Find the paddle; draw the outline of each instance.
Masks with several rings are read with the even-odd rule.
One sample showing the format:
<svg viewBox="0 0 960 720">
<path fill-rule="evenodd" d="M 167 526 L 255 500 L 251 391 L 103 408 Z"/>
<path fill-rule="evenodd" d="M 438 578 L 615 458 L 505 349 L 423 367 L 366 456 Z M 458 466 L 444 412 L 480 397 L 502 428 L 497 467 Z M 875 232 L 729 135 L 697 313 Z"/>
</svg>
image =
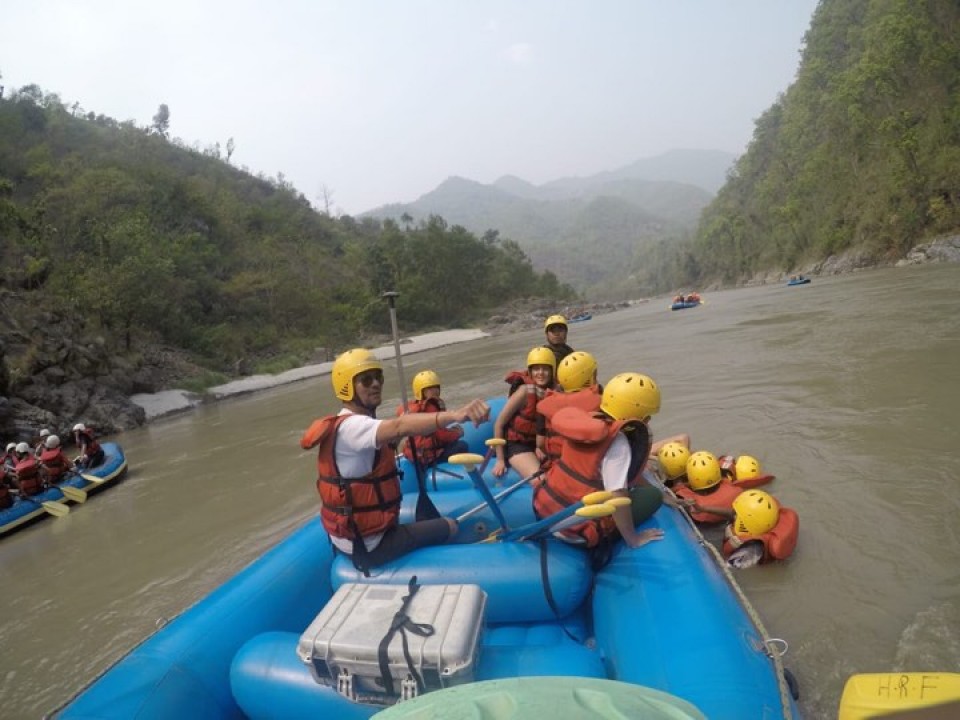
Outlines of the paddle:
<svg viewBox="0 0 960 720">
<path fill-rule="evenodd" d="M 545 518 L 527 524 L 504 533 L 498 530 L 494 532 L 482 542 L 507 541 L 515 541 L 527 537 L 535 536 L 574 515 L 580 509 L 586 506 L 603 504 L 615 497 L 610 491 L 597 491 L 586 495 L 579 501 Z"/>
<path fill-rule="evenodd" d="M 482 476 L 491 458 L 495 452 L 495 448 L 499 446 L 503 446 L 506 444 L 506 440 L 502 438 L 491 438 L 485 441 L 485 444 L 488 448 L 479 470 L 480 475 Z"/>
<path fill-rule="evenodd" d="M 411 437 L 413 462 L 418 482 L 418 497 L 415 509 L 415 520 L 437 519 L 441 516 L 428 494 L 424 472 L 417 450 L 416 444 Z M 408 413 L 408 400 L 402 362 L 402 356 L 400 345 L 395 302 L 400 293 L 393 291 L 383 292 L 382 297 L 388 301 L 394 347 L 402 400 L 403 412 Z"/>
<path fill-rule="evenodd" d="M 512 494 L 524 485 L 543 474 L 544 470 L 538 470 L 538 471 L 519 481 L 493 496 L 494 500 L 498 502 Z M 456 519 L 458 523 L 463 521 L 476 514 L 488 506 L 486 501 L 465 512 Z"/>
<path fill-rule="evenodd" d="M 572 515 L 543 530 L 529 536 L 522 536 L 518 541 L 536 540 L 570 528 L 589 520 L 609 516 L 615 512 L 618 506 L 608 501 L 600 504 L 581 507 Z"/>
<path fill-rule="evenodd" d="M 481 475 L 476 469 L 476 465 L 483 462 L 484 458 L 478 454 L 466 453 L 452 455 L 448 460 L 451 464 L 462 465 L 471 479 L 475 488 L 483 498 L 486 504 L 494 514 L 500 524 L 502 531 L 508 531 L 508 525 L 501 509 L 485 483 Z"/>
<path fill-rule="evenodd" d="M 68 499 L 78 503 L 86 503 L 88 495 L 87 492 L 81 489 L 66 485 L 60 486 L 56 486 L 63 494 Z"/>
<path fill-rule="evenodd" d="M 20 497 L 22 501 L 30 502 L 40 507 L 48 513 L 56 517 L 63 517 L 70 513 L 70 507 L 62 503 L 55 501 L 39 501 L 30 496 L 21 494 Z"/>
<path fill-rule="evenodd" d="M 869 673 L 852 675 L 846 682 L 840 702 L 838 720 L 863 720 L 895 713 L 897 717 L 926 718 L 936 718 L 957 717 L 956 713 L 960 706 L 960 674 L 945 672 L 891 672 L 887 673 Z M 930 709 L 929 713 L 922 712 L 921 707 Z M 911 710 L 916 712 L 907 714 Z"/>
<path fill-rule="evenodd" d="M 88 482 L 99 485 L 100 484 L 106 482 L 107 478 L 103 478 L 87 473 L 78 473 L 82 478 Z"/>
</svg>

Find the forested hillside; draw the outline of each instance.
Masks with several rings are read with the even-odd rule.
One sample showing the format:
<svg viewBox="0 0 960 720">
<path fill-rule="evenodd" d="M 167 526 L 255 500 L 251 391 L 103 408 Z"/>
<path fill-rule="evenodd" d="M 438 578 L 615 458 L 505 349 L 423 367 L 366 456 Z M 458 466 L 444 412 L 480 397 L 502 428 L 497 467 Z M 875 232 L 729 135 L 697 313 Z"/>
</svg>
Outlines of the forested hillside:
<svg viewBox="0 0 960 720">
<path fill-rule="evenodd" d="M 695 237 L 683 243 L 660 243 L 639 251 L 634 270 L 641 288 L 650 292 L 711 283 L 735 284 L 768 271 L 801 269 L 842 253 L 858 254 L 861 262 L 881 262 L 901 257 L 921 240 L 960 229 L 960 4 L 952 0 L 823 0 L 813 16 L 795 83 L 759 118 L 748 151 L 738 160 L 729 181 L 704 212 Z"/>
<path fill-rule="evenodd" d="M 389 318 L 380 293 L 398 289 L 403 330 L 469 324 L 487 311 L 518 296 L 570 297 L 573 293 L 549 273 L 539 274 L 516 244 L 493 237 L 481 239 L 434 216 L 410 225 L 320 214 L 283 178 L 256 177 L 232 165 L 233 141 L 201 150 L 168 138 L 169 112 L 164 106 L 147 129 L 68 106 L 57 96 L 30 85 L 0 99 L 0 301 L 0 332 L 16 322 L 19 339 L 41 333 L 26 318 L 36 308 L 67 312 L 78 318 L 76 332 L 94 332 L 119 352 L 135 352 L 141 343 L 157 343 L 188 350 L 210 366 L 225 370 L 289 354 L 293 363 L 318 345 L 337 350 L 366 333 L 389 331 Z M 15 359 L 8 354 L 7 365 L 17 364 L 13 379 L 33 374 L 29 338 Z"/>
</svg>

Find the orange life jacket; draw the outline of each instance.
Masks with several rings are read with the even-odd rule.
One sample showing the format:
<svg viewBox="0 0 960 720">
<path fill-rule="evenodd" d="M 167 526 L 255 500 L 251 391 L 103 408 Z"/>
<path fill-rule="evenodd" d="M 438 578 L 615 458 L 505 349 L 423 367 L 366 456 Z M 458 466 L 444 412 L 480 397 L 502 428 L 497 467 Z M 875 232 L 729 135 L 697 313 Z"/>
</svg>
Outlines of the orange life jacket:
<svg viewBox="0 0 960 720">
<path fill-rule="evenodd" d="M 755 540 L 759 540 L 763 543 L 764 554 L 760 562 L 764 563 L 773 560 L 784 560 L 792 554 L 797 544 L 799 529 L 799 521 L 797 513 L 792 509 L 781 506 L 778 521 L 775 527 L 763 535 L 735 534 L 732 523 L 725 528 L 723 545 L 722 549 L 724 557 L 728 558 L 734 551 L 746 543 Z"/>
<path fill-rule="evenodd" d="M 729 481 L 724 479 L 714 486 L 707 492 L 693 490 L 689 485 L 682 483 L 673 487 L 673 491 L 679 498 L 693 500 L 703 505 L 727 509 L 732 509 L 732 502 L 745 490 L 736 486 Z M 726 517 L 707 512 L 689 512 L 690 516 L 695 522 L 707 524 L 727 521 Z"/>
<path fill-rule="evenodd" d="M 649 433 L 645 424 L 632 421 L 616 421 L 572 407 L 560 409 L 550 417 L 556 431 L 564 437 L 560 458 L 549 468 L 541 485 L 534 489 L 533 502 L 535 514 L 541 519 L 550 516 L 579 501 L 589 493 L 604 489 L 601 471 L 603 458 L 619 432 L 623 431 L 630 443 L 631 457 L 627 488 L 632 487 L 639 481 L 649 450 Z M 597 546 L 601 539 L 616 535 L 616 526 L 612 516 L 590 520 L 562 532 L 567 536 L 584 538 L 588 548 Z"/>
<path fill-rule="evenodd" d="M 537 405 L 537 411 L 544 417 L 543 432 L 545 439 L 544 451 L 547 457 L 543 464 L 545 470 L 560 457 L 563 445 L 563 437 L 554 429 L 550 419 L 556 412 L 565 407 L 574 407 L 589 413 L 599 410 L 601 396 L 596 385 L 579 390 L 567 393 L 555 390 L 548 390 L 543 398 Z"/>
<path fill-rule="evenodd" d="M 321 522 L 329 535 L 356 541 L 360 538 L 382 532 L 397 524 L 402 494 L 394 454 L 389 447 L 376 449 L 372 471 L 359 478 L 346 478 L 341 476 L 335 460 L 336 432 L 339 426 L 349 415 L 323 417 L 315 421 L 302 436 L 300 443 L 304 450 L 318 446 L 318 472 L 317 487 L 321 500 Z"/>
<path fill-rule="evenodd" d="M 71 465 L 69 461 L 59 447 L 52 449 L 44 449 L 40 456 L 40 462 L 46 473 L 49 482 L 57 482 L 70 469 Z"/>
<path fill-rule="evenodd" d="M 455 429 L 441 428 L 431 434 L 424 436 L 407 436 L 403 449 L 404 456 L 412 462 L 418 461 L 424 466 L 433 466 L 444 450 L 460 438 L 460 433 Z M 422 412 L 427 413 L 434 413 L 446 410 L 445 402 L 439 398 L 426 398 L 420 401 L 408 401 L 408 413 Z M 397 416 L 404 414 L 402 404 L 396 411 Z M 414 456 L 414 447 L 416 451 L 416 460 Z"/>
<path fill-rule="evenodd" d="M 507 422 L 504 429 L 504 436 L 507 441 L 518 443 L 535 447 L 537 431 L 537 405 L 544 392 L 534 382 L 528 372 L 512 371 L 506 375 L 505 380 L 510 386 L 510 396 L 521 387 L 533 388 L 533 392 L 527 389 L 525 402 Z"/>
<path fill-rule="evenodd" d="M 39 466 L 32 455 L 28 454 L 22 459 L 18 461 L 14 468 L 17 483 L 22 493 L 32 496 L 42 492 L 42 483 Z"/>
</svg>

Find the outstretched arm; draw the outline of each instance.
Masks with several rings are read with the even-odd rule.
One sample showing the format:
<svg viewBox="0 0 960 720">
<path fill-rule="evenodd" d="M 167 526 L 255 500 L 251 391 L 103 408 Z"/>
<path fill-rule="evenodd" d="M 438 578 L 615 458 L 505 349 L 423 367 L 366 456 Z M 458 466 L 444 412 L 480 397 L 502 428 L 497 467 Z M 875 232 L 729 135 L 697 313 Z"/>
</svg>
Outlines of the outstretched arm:
<svg viewBox="0 0 960 720">
<path fill-rule="evenodd" d="M 395 418 L 385 419 L 378 425 L 376 438 L 378 447 L 397 441 L 402 437 L 428 435 L 451 424 L 472 421 L 476 427 L 489 418 L 490 407 L 482 400 L 476 399 L 455 410 L 447 410 L 436 413 L 407 413 Z"/>
</svg>

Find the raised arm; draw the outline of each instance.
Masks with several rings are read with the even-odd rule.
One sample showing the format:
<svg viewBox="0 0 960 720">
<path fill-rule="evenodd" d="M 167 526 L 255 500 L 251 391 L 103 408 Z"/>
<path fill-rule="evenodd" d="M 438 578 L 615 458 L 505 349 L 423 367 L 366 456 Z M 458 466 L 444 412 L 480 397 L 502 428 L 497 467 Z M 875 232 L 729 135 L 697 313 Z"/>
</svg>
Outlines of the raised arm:
<svg viewBox="0 0 960 720">
<path fill-rule="evenodd" d="M 435 413 L 407 413 L 395 418 L 385 419 L 378 426 L 376 439 L 378 447 L 394 442 L 403 437 L 428 435 L 438 430 L 452 424 L 470 421 L 476 426 L 489 419 L 489 406 L 482 400 L 476 399 L 455 410 L 447 410 Z"/>
</svg>

